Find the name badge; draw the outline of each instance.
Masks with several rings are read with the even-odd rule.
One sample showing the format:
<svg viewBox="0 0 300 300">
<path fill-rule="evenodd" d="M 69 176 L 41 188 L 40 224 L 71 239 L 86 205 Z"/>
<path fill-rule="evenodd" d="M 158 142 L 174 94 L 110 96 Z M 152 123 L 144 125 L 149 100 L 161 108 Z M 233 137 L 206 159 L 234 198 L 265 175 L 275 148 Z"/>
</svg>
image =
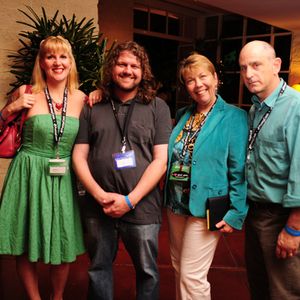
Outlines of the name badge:
<svg viewBox="0 0 300 300">
<path fill-rule="evenodd" d="M 116 170 L 127 168 L 132 168 L 136 167 L 135 152 L 132 150 L 121 153 L 115 153 L 112 155 L 113 157 L 115 168 Z"/>
<path fill-rule="evenodd" d="M 169 180 L 179 181 L 186 182 L 189 180 L 190 174 L 190 166 L 174 163 L 171 168 Z"/>
<path fill-rule="evenodd" d="M 62 176 L 66 175 L 69 169 L 67 161 L 64 159 L 49 159 L 48 168 L 49 166 L 49 175 L 54 176 Z"/>
</svg>

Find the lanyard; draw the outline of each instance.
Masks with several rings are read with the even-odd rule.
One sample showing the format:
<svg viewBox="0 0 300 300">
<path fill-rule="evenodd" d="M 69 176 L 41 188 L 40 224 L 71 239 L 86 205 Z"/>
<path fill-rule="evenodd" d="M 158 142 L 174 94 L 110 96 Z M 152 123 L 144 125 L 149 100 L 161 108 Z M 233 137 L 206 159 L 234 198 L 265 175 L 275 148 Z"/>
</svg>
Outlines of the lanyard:
<svg viewBox="0 0 300 300">
<path fill-rule="evenodd" d="M 188 146 L 193 139 L 199 134 L 206 121 L 208 116 L 212 110 L 215 105 L 216 102 L 215 102 L 205 117 L 202 121 L 199 126 L 193 134 L 192 135 L 192 130 L 193 124 L 195 117 L 195 111 L 193 114 L 187 130 L 188 133 L 187 133 L 186 137 L 183 142 L 183 148 L 180 155 L 180 158 L 183 160 L 186 154 Z"/>
<path fill-rule="evenodd" d="M 66 115 L 67 107 L 68 90 L 65 86 L 63 97 L 63 105 L 62 109 L 60 129 L 58 131 L 58 127 L 56 115 L 53 106 L 52 99 L 49 92 L 48 88 L 47 86 L 44 90 L 45 95 L 47 100 L 53 124 L 54 140 L 58 149 L 58 145 L 63 135 L 64 130 L 65 126 Z"/>
<path fill-rule="evenodd" d="M 254 117 L 251 121 L 251 125 L 249 133 L 248 144 L 248 152 L 247 156 L 248 160 L 250 157 L 250 153 L 253 149 L 257 136 L 263 126 L 266 122 L 272 111 L 272 107 L 269 107 L 268 111 L 265 113 L 257 126 L 254 131 L 253 129 Z M 283 94 L 285 90 L 287 85 L 286 82 L 284 82 L 275 101 L 275 103 L 282 94 Z"/>
<path fill-rule="evenodd" d="M 121 151 L 123 154 L 126 150 L 126 138 L 128 130 L 129 122 L 131 118 L 133 111 L 135 103 L 135 99 L 132 100 L 130 104 L 129 108 L 124 124 L 123 128 L 122 128 L 119 120 L 117 111 L 113 100 L 111 98 L 111 105 L 116 121 L 122 138 L 121 140 L 122 146 Z"/>
</svg>

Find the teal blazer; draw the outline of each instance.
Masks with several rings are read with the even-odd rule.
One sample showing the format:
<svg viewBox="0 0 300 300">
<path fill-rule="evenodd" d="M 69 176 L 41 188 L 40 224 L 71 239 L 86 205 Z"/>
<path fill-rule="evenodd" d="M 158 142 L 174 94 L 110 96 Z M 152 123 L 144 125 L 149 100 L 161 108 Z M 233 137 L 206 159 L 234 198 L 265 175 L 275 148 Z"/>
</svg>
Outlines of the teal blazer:
<svg viewBox="0 0 300 300">
<path fill-rule="evenodd" d="M 219 96 L 218 96 L 215 106 L 208 116 L 204 125 L 195 142 L 191 163 L 191 177 L 189 207 L 191 214 L 196 217 L 206 218 L 206 202 L 207 198 L 229 195 L 231 203 L 230 209 L 224 217 L 225 222 L 236 229 L 241 229 L 248 210 L 246 199 L 245 160 L 248 134 L 247 113 L 243 110 L 227 103 Z M 169 140 L 168 154 L 169 158 L 168 163 L 167 180 L 169 177 L 171 158 L 174 144 L 177 137 L 195 108 L 195 104 L 179 110 L 177 114 L 179 121 L 173 130 Z M 165 187 L 165 203 L 167 203 L 167 191 Z"/>
</svg>

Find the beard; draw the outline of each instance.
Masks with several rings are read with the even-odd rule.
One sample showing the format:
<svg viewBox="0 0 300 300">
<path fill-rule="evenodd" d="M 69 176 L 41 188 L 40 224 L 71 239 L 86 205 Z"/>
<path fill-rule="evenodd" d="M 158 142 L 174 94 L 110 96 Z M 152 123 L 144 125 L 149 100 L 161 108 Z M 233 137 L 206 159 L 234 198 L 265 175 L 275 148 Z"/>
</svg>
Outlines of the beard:
<svg viewBox="0 0 300 300">
<path fill-rule="evenodd" d="M 117 82 L 113 82 L 113 88 L 118 90 L 122 92 L 129 93 L 133 92 L 138 90 L 140 83 L 141 82 L 135 83 L 134 83 L 130 85 L 127 86 L 122 84 L 122 83 Z"/>
</svg>

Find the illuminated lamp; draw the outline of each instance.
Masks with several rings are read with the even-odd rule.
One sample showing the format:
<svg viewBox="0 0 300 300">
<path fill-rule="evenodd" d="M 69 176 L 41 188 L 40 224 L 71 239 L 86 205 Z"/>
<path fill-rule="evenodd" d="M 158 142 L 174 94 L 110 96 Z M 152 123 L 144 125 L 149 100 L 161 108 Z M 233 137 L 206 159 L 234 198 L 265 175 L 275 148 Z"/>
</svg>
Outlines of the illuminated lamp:
<svg viewBox="0 0 300 300">
<path fill-rule="evenodd" d="M 299 92 L 300 92 L 300 83 L 296 84 L 295 84 L 291 87 L 293 88 Z"/>
</svg>

